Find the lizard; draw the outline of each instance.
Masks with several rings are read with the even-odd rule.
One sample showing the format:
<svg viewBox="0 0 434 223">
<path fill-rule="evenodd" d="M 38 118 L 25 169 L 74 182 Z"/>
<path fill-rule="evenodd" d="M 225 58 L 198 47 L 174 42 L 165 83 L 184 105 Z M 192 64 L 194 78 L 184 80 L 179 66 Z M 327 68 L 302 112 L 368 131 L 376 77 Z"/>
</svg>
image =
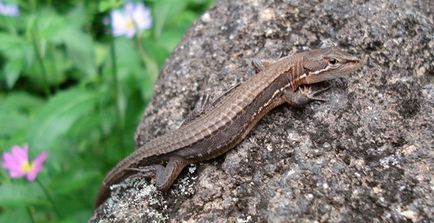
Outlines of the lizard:
<svg viewBox="0 0 434 223">
<path fill-rule="evenodd" d="M 227 152 L 241 142 L 258 122 L 261 118 L 274 108 L 285 103 L 295 107 L 300 107 L 312 101 L 326 101 L 314 95 L 327 89 L 312 91 L 310 85 L 344 76 L 362 67 L 360 59 L 335 47 L 306 51 L 283 57 L 275 61 L 252 61 L 256 74 L 251 78 L 235 87 L 201 112 L 192 116 L 190 121 L 185 122 L 177 129 L 155 138 L 141 146 L 128 156 L 119 162 L 106 176 L 99 190 L 96 201 L 96 207 L 103 203 L 110 194 L 110 186 L 120 182 L 138 171 L 142 173 L 146 178 L 155 178 L 155 186 L 162 191 L 168 190 L 181 172 L 184 167 L 192 163 L 201 162 L 215 158 Z"/>
</svg>

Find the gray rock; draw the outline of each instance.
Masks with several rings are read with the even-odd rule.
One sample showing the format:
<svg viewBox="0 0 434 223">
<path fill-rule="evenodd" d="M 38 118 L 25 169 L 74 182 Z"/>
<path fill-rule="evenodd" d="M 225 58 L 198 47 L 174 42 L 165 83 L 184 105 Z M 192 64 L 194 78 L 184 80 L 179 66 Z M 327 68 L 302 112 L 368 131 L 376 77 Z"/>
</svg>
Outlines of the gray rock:
<svg viewBox="0 0 434 223">
<path fill-rule="evenodd" d="M 434 4 L 432 0 L 408 1 L 356 0 L 351 4 L 346 1 L 248 0 L 241 1 L 221 0 L 196 22 L 176 49 L 162 71 L 155 87 L 155 96 L 147 108 L 137 131 L 137 147 L 151 138 L 178 128 L 201 95 L 208 94 L 214 98 L 237 83 L 247 80 L 254 74 L 250 61 L 254 58 L 275 58 L 303 50 L 335 45 L 360 55 L 365 61 L 363 68 L 350 76 L 329 82 L 332 88 L 322 95 L 330 100 L 324 103 L 312 103 L 302 109 L 295 109 L 284 106 L 277 108 L 265 117 L 240 145 L 218 159 L 186 168 L 169 192 L 161 193 L 156 190 L 152 183 L 137 177 L 132 177 L 120 184 L 112 187 L 112 197 L 96 211 L 92 221 L 111 222 L 226 222 L 399 222 L 407 221 L 428 222 L 434 219 L 434 20 L 433 14 Z"/>
</svg>

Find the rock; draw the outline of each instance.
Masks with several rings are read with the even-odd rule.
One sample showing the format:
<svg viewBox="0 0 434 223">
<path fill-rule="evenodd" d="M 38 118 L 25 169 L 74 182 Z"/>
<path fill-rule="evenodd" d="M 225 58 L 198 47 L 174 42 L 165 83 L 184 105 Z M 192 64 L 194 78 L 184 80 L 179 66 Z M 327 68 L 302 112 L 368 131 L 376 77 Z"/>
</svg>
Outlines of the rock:
<svg viewBox="0 0 434 223">
<path fill-rule="evenodd" d="M 92 221 L 139 222 L 290 222 L 310 221 L 347 222 L 427 222 L 434 218 L 434 32 L 433 0 L 407 1 L 355 0 L 351 5 L 347 1 L 249 0 L 239 1 L 221 0 L 195 23 L 178 46 L 162 71 L 155 87 L 155 96 L 147 108 L 137 131 L 136 139 L 138 147 L 151 138 L 178 128 L 201 95 L 208 94 L 214 98 L 237 83 L 247 80 L 254 74 L 250 61 L 254 58 L 276 58 L 299 51 L 331 45 L 336 45 L 360 55 L 365 60 L 363 68 L 346 78 L 330 81 L 331 89 L 323 94 L 330 101 L 322 103 L 312 103 L 302 109 L 295 109 L 284 106 L 275 109 L 258 124 L 242 143 L 220 158 L 186 168 L 169 192 L 161 193 L 151 183 L 139 177 L 133 177 L 118 185 L 113 186 L 112 197 L 96 211 Z"/>
</svg>

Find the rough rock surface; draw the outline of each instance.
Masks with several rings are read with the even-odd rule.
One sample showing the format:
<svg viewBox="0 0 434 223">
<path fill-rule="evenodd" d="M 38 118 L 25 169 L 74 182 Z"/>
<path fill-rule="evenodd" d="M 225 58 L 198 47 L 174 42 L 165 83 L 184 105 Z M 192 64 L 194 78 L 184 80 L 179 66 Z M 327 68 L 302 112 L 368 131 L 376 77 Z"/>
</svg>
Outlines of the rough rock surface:
<svg viewBox="0 0 434 223">
<path fill-rule="evenodd" d="M 329 82 L 332 88 L 323 94 L 330 100 L 324 103 L 312 103 L 302 109 L 295 109 L 284 106 L 277 108 L 264 118 L 240 145 L 218 159 L 186 168 L 170 191 L 161 194 L 146 180 L 133 177 L 113 187 L 112 197 L 96 211 L 92 221 L 110 222 L 267 222 L 329 221 L 334 222 L 427 222 L 434 219 L 434 20 L 433 12 L 434 4 L 432 0 L 407 1 L 357 0 L 351 4 L 346 1 L 250 0 L 237 1 L 221 0 L 196 22 L 179 45 L 162 71 L 156 86 L 154 98 L 145 112 L 143 120 L 137 131 L 137 144 L 141 145 L 151 138 L 179 127 L 200 96 L 206 94 L 216 97 L 234 84 L 245 80 L 253 75 L 253 68 L 249 64 L 252 58 L 275 58 L 303 50 L 335 44 L 349 51 L 359 54 L 365 61 L 363 68 L 350 76 Z"/>
</svg>

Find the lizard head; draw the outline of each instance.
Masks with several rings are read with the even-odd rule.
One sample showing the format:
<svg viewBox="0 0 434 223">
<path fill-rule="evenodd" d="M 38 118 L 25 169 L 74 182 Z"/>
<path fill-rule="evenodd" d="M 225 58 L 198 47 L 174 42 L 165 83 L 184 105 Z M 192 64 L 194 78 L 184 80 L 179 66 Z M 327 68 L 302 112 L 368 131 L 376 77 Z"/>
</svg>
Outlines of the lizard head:
<svg viewBox="0 0 434 223">
<path fill-rule="evenodd" d="M 311 84 L 320 82 L 332 79 L 343 76 L 351 72 L 356 70 L 361 67 L 361 62 L 358 58 L 347 53 L 337 48 L 323 48 L 325 49 L 320 49 L 303 52 L 303 64 L 304 72 L 298 79 L 300 84 Z"/>
</svg>

